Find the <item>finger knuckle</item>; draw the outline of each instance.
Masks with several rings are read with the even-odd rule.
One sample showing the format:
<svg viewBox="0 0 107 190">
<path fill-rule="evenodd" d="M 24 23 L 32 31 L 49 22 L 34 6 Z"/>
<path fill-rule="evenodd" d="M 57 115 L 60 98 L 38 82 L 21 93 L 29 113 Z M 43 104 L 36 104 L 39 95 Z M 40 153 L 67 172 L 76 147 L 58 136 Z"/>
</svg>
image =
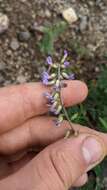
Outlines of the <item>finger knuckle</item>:
<svg viewBox="0 0 107 190">
<path fill-rule="evenodd" d="M 20 99 L 22 107 L 22 110 L 23 116 L 25 119 L 25 120 L 30 117 L 30 114 L 32 116 L 35 112 L 35 107 L 32 101 L 31 96 L 29 96 L 29 89 L 27 85 L 25 83 L 24 85 L 20 85 L 19 89 Z"/>
<path fill-rule="evenodd" d="M 56 174 L 59 179 L 59 180 L 62 184 L 64 188 L 65 189 L 69 188 L 69 187 L 72 183 L 72 173 L 70 171 L 70 164 L 67 158 L 66 157 L 66 153 L 62 150 L 64 149 L 56 149 L 58 148 L 51 150 L 50 153 L 50 159 L 53 167 Z"/>
</svg>

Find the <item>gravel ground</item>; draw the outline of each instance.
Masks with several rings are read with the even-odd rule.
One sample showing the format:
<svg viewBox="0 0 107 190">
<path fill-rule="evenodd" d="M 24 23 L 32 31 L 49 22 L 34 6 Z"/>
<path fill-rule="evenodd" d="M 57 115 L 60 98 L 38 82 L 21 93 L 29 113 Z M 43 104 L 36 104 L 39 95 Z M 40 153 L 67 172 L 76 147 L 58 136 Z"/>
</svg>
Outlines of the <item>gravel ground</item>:
<svg viewBox="0 0 107 190">
<path fill-rule="evenodd" d="M 78 72 L 83 73 L 84 77 L 92 78 L 92 72 L 94 77 L 94 75 L 99 72 L 99 65 L 107 63 L 104 57 L 107 56 L 107 12 L 106 5 L 107 7 L 107 0 L 91 0 L 87 1 L 83 0 L 60 0 L 56 1 L 48 0 L 46 2 L 43 0 L 38 1 L 36 0 L 18 0 L 20 1 L 12 0 L 0 0 L 0 14 L 7 16 L 7 21 L 5 17 L 5 29 L 1 24 L 0 33 L 0 85 L 2 86 L 15 83 L 23 83 L 29 81 L 33 81 L 38 80 L 39 76 L 38 73 L 42 73 L 41 72 L 42 65 L 44 61 L 44 57 L 40 53 L 37 44 L 40 39 L 37 30 L 38 26 L 45 26 L 55 22 L 60 18 L 60 14 L 62 10 L 72 6 L 75 9 L 78 16 L 78 22 L 69 27 L 69 29 L 62 37 L 59 42 L 57 46 L 60 50 L 62 47 L 67 47 L 70 49 L 78 52 L 78 47 L 74 47 L 73 44 L 79 44 L 80 48 L 87 49 L 88 55 L 88 59 L 86 59 L 87 55 L 83 53 L 84 57 L 81 61 L 79 66 L 76 65 Z M 33 32 L 31 31 L 33 27 Z"/>
</svg>

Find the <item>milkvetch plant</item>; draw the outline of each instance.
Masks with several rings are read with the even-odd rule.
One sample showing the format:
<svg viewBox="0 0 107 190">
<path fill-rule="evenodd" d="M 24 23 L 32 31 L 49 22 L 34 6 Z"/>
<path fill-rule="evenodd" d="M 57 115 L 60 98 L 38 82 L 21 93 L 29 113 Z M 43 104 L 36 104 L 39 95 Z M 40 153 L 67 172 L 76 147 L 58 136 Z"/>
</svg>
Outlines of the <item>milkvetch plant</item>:
<svg viewBox="0 0 107 190">
<path fill-rule="evenodd" d="M 68 54 L 67 50 L 64 50 L 64 55 L 60 61 L 61 62 L 54 62 L 51 56 L 48 56 L 46 62 L 48 66 L 48 69 L 42 73 L 42 80 L 43 84 L 47 86 L 51 86 L 52 88 L 52 89 L 51 93 L 45 92 L 44 95 L 46 97 L 47 101 L 47 105 L 49 108 L 49 112 L 53 113 L 56 117 L 56 118 L 54 121 L 54 122 L 56 126 L 60 126 L 64 119 L 65 117 L 69 123 L 70 128 L 69 129 L 67 132 L 66 137 L 70 137 L 68 136 L 72 134 L 76 134 L 76 133 L 73 127 L 69 117 L 66 109 L 63 102 L 61 91 L 62 88 L 66 88 L 67 86 L 66 82 L 63 80 L 74 80 L 75 78 L 74 74 L 69 72 L 69 70 L 70 62 L 67 60 Z"/>
</svg>

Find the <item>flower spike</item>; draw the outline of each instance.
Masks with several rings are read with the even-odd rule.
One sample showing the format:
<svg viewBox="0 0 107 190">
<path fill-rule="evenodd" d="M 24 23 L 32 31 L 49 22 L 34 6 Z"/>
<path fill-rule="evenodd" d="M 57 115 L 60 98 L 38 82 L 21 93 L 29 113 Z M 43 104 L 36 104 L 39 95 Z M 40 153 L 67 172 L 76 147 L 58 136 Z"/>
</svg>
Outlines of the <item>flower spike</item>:
<svg viewBox="0 0 107 190">
<path fill-rule="evenodd" d="M 47 57 L 47 61 L 48 67 L 49 65 L 48 71 L 44 71 L 42 75 L 42 80 L 43 84 L 48 86 L 52 86 L 52 91 L 53 92 L 49 93 L 48 92 L 44 93 L 44 97 L 45 96 L 47 100 L 47 104 L 49 108 L 49 111 L 54 114 L 57 118 L 55 121 L 55 125 L 58 126 L 60 126 L 64 119 L 65 116 L 71 127 L 71 132 L 73 133 L 75 132 L 73 128 L 67 112 L 62 99 L 61 89 L 67 87 L 67 84 L 62 80 L 74 80 L 74 78 L 75 78 L 73 73 L 69 73 L 68 70 L 69 65 L 70 67 L 70 62 L 66 60 L 68 56 L 68 51 L 66 50 L 64 50 L 64 55 L 60 62 L 54 62 L 52 61 L 52 57 L 50 56 Z"/>
</svg>

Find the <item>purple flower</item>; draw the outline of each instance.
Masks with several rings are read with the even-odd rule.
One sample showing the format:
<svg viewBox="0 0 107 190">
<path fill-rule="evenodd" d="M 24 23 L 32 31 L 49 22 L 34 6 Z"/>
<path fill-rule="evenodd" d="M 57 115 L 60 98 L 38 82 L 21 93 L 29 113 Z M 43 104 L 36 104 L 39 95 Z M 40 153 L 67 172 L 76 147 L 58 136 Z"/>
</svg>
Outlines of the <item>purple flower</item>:
<svg viewBox="0 0 107 190">
<path fill-rule="evenodd" d="M 52 95 L 50 93 L 46 92 L 42 94 L 48 99 L 50 103 L 53 103 L 54 99 Z"/>
<path fill-rule="evenodd" d="M 42 81 L 44 85 L 48 85 L 48 81 L 49 83 L 48 79 L 43 79 Z"/>
<path fill-rule="evenodd" d="M 61 122 L 58 120 L 53 120 L 53 122 L 54 122 L 56 127 L 60 127 L 60 126 L 62 122 Z"/>
<path fill-rule="evenodd" d="M 51 107 L 50 108 L 50 112 L 54 114 L 55 114 L 56 110 L 55 108 Z"/>
<path fill-rule="evenodd" d="M 66 58 L 68 55 L 68 51 L 66 50 L 64 50 L 64 57 Z"/>
<path fill-rule="evenodd" d="M 49 76 L 48 72 L 44 71 L 42 74 L 42 80 L 43 84 L 48 85 L 48 82 Z"/>
<path fill-rule="evenodd" d="M 47 92 L 44 92 L 43 95 L 44 96 L 48 99 L 49 99 L 53 96 L 49 93 Z"/>
<path fill-rule="evenodd" d="M 64 63 L 65 68 L 66 66 L 67 68 L 70 64 L 70 62 L 66 61 Z"/>
<path fill-rule="evenodd" d="M 74 75 L 73 73 L 69 75 L 69 79 L 72 80 L 76 79 L 75 78 L 75 73 Z"/>
<path fill-rule="evenodd" d="M 54 120 L 56 126 L 59 127 L 60 127 L 60 126 L 63 121 L 63 116 L 61 115 L 60 114 L 58 118 Z"/>
<path fill-rule="evenodd" d="M 53 64 L 52 59 L 51 55 L 50 57 L 49 55 L 46 60 L 48 65 L 52 65 Z"/>
<path fill-rule="evenodd" d="M 44 71 L 42 74 L 42 78 L 49 79 L 49 75 L 48 72 Z"/>
<path fill-rule="evenodd" d="M 57 101 L 54 101 L 52 105 L 51 104 L 51 109 L 52 111 L 50 112 L 56 112 L 56 107 L 58 103 Z"/>
</svg>

